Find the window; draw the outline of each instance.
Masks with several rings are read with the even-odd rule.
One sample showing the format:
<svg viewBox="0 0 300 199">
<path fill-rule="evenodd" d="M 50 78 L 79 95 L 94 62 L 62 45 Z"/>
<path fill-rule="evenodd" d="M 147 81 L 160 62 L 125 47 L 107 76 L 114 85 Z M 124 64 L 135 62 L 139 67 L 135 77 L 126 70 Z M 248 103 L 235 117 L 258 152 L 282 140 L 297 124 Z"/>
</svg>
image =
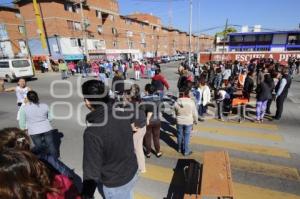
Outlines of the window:
<svg viewBox="0 0 300 199">
<path fill-rule="evenodd" d="M 103 31 L 103 26 L 102 25 L 98 25 L 97 30 L 100 35 Z"/>
<path fill-rule="evenodd" d="M 256 40 L 256 36 L 254 35 L 246 35 L 244 38 L 244 42 L 255 42 Z"/>
<path fill-rule="evenodd" d="M 71 38 L 70 41 L 72 47 L 81 47 L 83 44 L 83 40 L 78 38 Z"/>
<path fill-rule="evenodd" d="M 127 19 L 125 19 L 125 24 L 131 25 L 132 24 L 131 20 Z"/>
<path fill-rule="evenodd" d="M 96 11 L 96 16 L 97 18 L 102 20 L 102 15 L 101 11 L 97 10 Z"/>
<path fill-rule="evenodd" d="M 113 41 L 113 47 L 117 48 L 116 47 L 118 46 L 118 42 L 117 41 Z"/>
<path fill-rule="evenodd" d="M 8 38 L 8 34 L 6 28 L 7 27 L 3 24 L 0 24 L 0 40 L 7 40 Z"/>
<path fill-rule="evenodd" d="M 75 30 L 82 30 L 81 25 L 81 23 L 79 22 L 74 22 L 73 25 Z"/>
<path fill-rule="evenodd" d="M 94 41 L 93 44 L 95 49 L 105 49 L 105 41 L 103 40 L 99 41 Z"/>
<path fill-rule="evenodd" d="M 112 33 L 115 37 L 116 35 L 117 37 L 118 33 L 116 28 L 112 28 Z"/>
<path fill-rule="evenodd" d="M 15 15 L 17 18 L 21 18 L 21 17 L 20 13 L 16 13 Z"/>
<path fill-rule="evenodd" d="M 132 41 L 128 41 L 128 43 L 129 49 L 133 49 L 134 47 L 134 42 Z"/>
<path fill-rule="evenodd" d="M 109 17 L 110 20 L 113 21 L 114 21 L 115 18 L 113 17 L 115 16 L 110 14 Z"/>
<path fill-rule="evenodd" d="M 232 36 L 231 38 L 231 42 L 242 42 L 243 40 L 243 36 Z"/>
<path fill-rule="evenodd" d="M 141 33 L 141 42 L 142 44 L 146 43 L 145 40 L 145 33 Z"/>
<path fill-rule="evenodd" d="M 141 46 L 142 48 L 146 48 L 146 43 L 142 43 Z"/>
<path fill-rule="evenodd" d="M 257 37 L 257 41 L 260 42 L 271 42 L 272 40 L 272 35 L 258 35 Z"/>
<path fill-rule="evenodd" d="M 19 32 L 22 34 L 26 33 L 25 32 L 24 26 L 18 26 Z"/>
<path fill-rule="evenodd" d="M 133 37 L 133 32 L 131 31 L 127 31 L 126 35 L 128 36 L 126 37 Z"/>
<path fill-rule="evenodd" d="M 77 6 L 72 4 L 73 3 L 65 3 L 64 7 L 65 11 L 72 12 L 77 12 L 78 14 L 79 10 L 77 8 Z"/>
<path fill-rule="evenodd" d="M 289 35 L 288 38 L 288 45 L 300 45 L 300 34 L 291 34 L 293 35 Z"/>
<path fill-rule="evenodd" d="M 30 66 L 30 62 L 29 64 L 28 60 L 18 60 L 16 61 L 12 61 L 12 64 L 14 68 L 21 68 Z"/>
<path fill-rule="evenodd" d="M 9 68 L 9 62 L 0 62 L 0 68 Z"/>
<path fill-rule="evenodd" d="M 25 41 L 21 40 L 17 43 L 19 43 L 20 50 L 22 54 L 27 54 L 27 50 Z"/>
</svg>

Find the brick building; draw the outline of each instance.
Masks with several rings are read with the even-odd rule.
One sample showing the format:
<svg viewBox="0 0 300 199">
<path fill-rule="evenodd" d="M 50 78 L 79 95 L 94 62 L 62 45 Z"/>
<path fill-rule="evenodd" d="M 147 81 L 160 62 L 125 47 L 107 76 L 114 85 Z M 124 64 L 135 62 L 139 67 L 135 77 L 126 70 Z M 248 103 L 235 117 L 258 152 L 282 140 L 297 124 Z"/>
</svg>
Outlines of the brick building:
<svg viewBox="0 0 300 199">
<path fill-rule="evenodd" d="M 2 6 L 0 6 L 0 57 L 12 57 L 16 56 L 27 55 L 27 50 L 25 42 L 25 36 L 24 38 L 25 30 L 23 24 L 22 26 L 22 21 L 21 16 L 18 9 L 10 7 Z"/>
<path fill-rule="evenodd" d="M 87 49 L 91 60 L 106 58 L 110 59 L 119 58 L 130 58 L 134 59 L 138 58 L 168 55 L 172 55 L 181 52 L 187 52 L 189 49 L 189 38 L 188 33 L 175 29 L 164 27 L 159 18 L 150 14 L 142 13 L 136 13 L 126 16 L 120 15 L 118 2 L 115 0 L 87 0 L 83 7 L 84 20 L 84 24 L 89 24 L 84 32 L 83 29 L 80 6 L 77 0 L 39 0 L 38 3 L 42 19 L 47 42 L 47 48 L 43 49 L 41 43 L 35 15 L 33 5 L 31 0 L 16 0 L 15 4 L 19 7 L 20 13 L 23 16 L 28 35 L 29 45 L 32 55 L 36 57 L 43 56 L 50 56 L 55 60 L 61 58 L 68 60 L 78 60 L 83 59 L 84 49 L 84 35 L 87 36 Z M 198 36 L 192 35 L 192 51 L 199 51 L 199 43 L 201 43 Z"/>
</svg>

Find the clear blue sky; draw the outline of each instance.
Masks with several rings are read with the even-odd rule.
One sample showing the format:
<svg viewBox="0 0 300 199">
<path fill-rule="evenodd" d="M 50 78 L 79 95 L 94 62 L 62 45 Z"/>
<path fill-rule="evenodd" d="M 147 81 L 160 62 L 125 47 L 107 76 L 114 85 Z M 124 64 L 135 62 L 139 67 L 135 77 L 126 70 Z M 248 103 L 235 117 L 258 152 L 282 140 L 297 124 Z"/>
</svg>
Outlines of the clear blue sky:
<svg viewBox="0 0 300 199">
<path fill-rule="evenodd" d="M 198 32 L 201 30 L 224 25 L 227 17 L 229 20 L 229 24 L 242 25 L 247 25 L 252 26 L 256 24 L 262 25 L 263 28 L 276 29 L 274 30 L 291 29 L 295 29 L 299 27 L 300 19 L 300 0 L 193 0 L 194 9 L 193 10 L 193 31 Z M 165 25 L 169 25 L 169 14 L 168 9 L 170 6 L 170 0 L 119 0 L 120 8 L 122 14 L 128 14 L 136 11 L 152 13 L 160 17 Z M 187 31 L 189 26 L 189 0 L 173 0 L 171 4 L 173 12 L 173 26 L 180 29 Z M 205 32 L 212 34 L 219 30 L 218 29 Z"/>
<path fill-rule="evenodd" d="M 291 29 L 295 29 L 299 27 L 300 19 L 300 0 L 193 0 L 194 4 L 193 15 L 193 32 L 198 32 L 201 30 L 208 29 L 212 27 L 224 26 L 227 17 L 229 20 L 229 24 L 242 25 L 247 25 L 252 26 L 256 24 L 259 24 L 266 28 L 278 30 Z M 161 18 L 164 25 L 169 25 L 169 8 L 172 4 L 172 22 L 173 26 L 182 30 L 188 31 L 189 23 L 189 0 L 119 0 L 121 14 L 125 15 L 137 11 L 151 13 Z M 0 4 L 7 4 L 13 0 L 0 0 Z M 212 34 L 221 29 L 221 28 L 204 32 Z"/>
</svg>

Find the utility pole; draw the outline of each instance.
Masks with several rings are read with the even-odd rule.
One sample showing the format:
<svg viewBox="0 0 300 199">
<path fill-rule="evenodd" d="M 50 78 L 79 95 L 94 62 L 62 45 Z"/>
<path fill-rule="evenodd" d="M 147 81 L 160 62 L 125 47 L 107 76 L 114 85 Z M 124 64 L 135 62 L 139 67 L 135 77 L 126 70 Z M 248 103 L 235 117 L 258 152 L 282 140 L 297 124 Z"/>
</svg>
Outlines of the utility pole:
<svg viewBox="0 0 300 199">
<path fill-rule="evenodd" d="M 225 40 L 227 37 L 227 33 L 226 33 L 228 26 L 228 19 L 226 19 L 225 27 L 223 37 L 223 42 L 222 55 L 221 60 L 222 62 L 224 58 L 225 48 Z"/>
<path fill-rule="evenodd" d="M 193 12 L 192 14 L 193 4 L 193 0 L 190 0 L 190 15 L 189 30 L 189 52 L 188 57 L 189 55 L 188 60 L 188 64 L 190 68 L 191 66 L 191 52 L 192 48 L 191 50 L 192 46 L 192 16 Z"/>
<path fill-rule="evenodd" d="M 81 18 L 82 30 L 82 34 L 84 42 L 84 49 L 83 51 L 87 61 L 89 60 L 89 56 L 87 42 L 87 37 L 86 30 L 87 26 L 85 18 L 84 19 L 83 3 L 86 0 L 80 0 L 80 4 Z"/>
<path fill-rule="evenodd" d="M 38 31 L 39 33 L 42 46 L 43 49 L 46 49 L 47 47 L 47 45 L 45 35 L 43 24 L 41 17 L 40 11 L 37 3 L 37 0 L 33 0 L 33 5 L 36 18 L 37 25 L 38 27 Z"/>
<path fill-rule="evenodd" d="M 172 0 L 169 0 L 169 5 L 168 12 L 169 22 L 168 26 L 169 24 L 169 28 L 171 28 L 173 25 L 173 12 L 172 8 L 173 10 L 172 5 Z"/>
</svg>

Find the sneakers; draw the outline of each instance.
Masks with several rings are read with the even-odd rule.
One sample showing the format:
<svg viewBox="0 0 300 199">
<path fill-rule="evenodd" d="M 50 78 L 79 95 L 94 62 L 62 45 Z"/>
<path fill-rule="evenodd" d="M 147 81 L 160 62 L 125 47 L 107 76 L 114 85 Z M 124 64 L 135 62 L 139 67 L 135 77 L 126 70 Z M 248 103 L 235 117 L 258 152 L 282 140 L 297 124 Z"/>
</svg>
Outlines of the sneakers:
<svg viewBox="0 0 300 199">
<path fill-rule="evenodd" d="M 190 151 L 189 153 L 185 153 L 184 156 L 188 156 L 192 154 L 194 152 Z"/>
<path fill-rule="evenodd" d="M 162 156 L 162 152 L 158 152 L 156 155 L 157 158 L 160 158 Z"/>
<path fill-rule="evenodd" d="M 147 153 L 146 156 L 148 158 L 150 158 L 151 157 L 151 153 Z"/>
</svg>

